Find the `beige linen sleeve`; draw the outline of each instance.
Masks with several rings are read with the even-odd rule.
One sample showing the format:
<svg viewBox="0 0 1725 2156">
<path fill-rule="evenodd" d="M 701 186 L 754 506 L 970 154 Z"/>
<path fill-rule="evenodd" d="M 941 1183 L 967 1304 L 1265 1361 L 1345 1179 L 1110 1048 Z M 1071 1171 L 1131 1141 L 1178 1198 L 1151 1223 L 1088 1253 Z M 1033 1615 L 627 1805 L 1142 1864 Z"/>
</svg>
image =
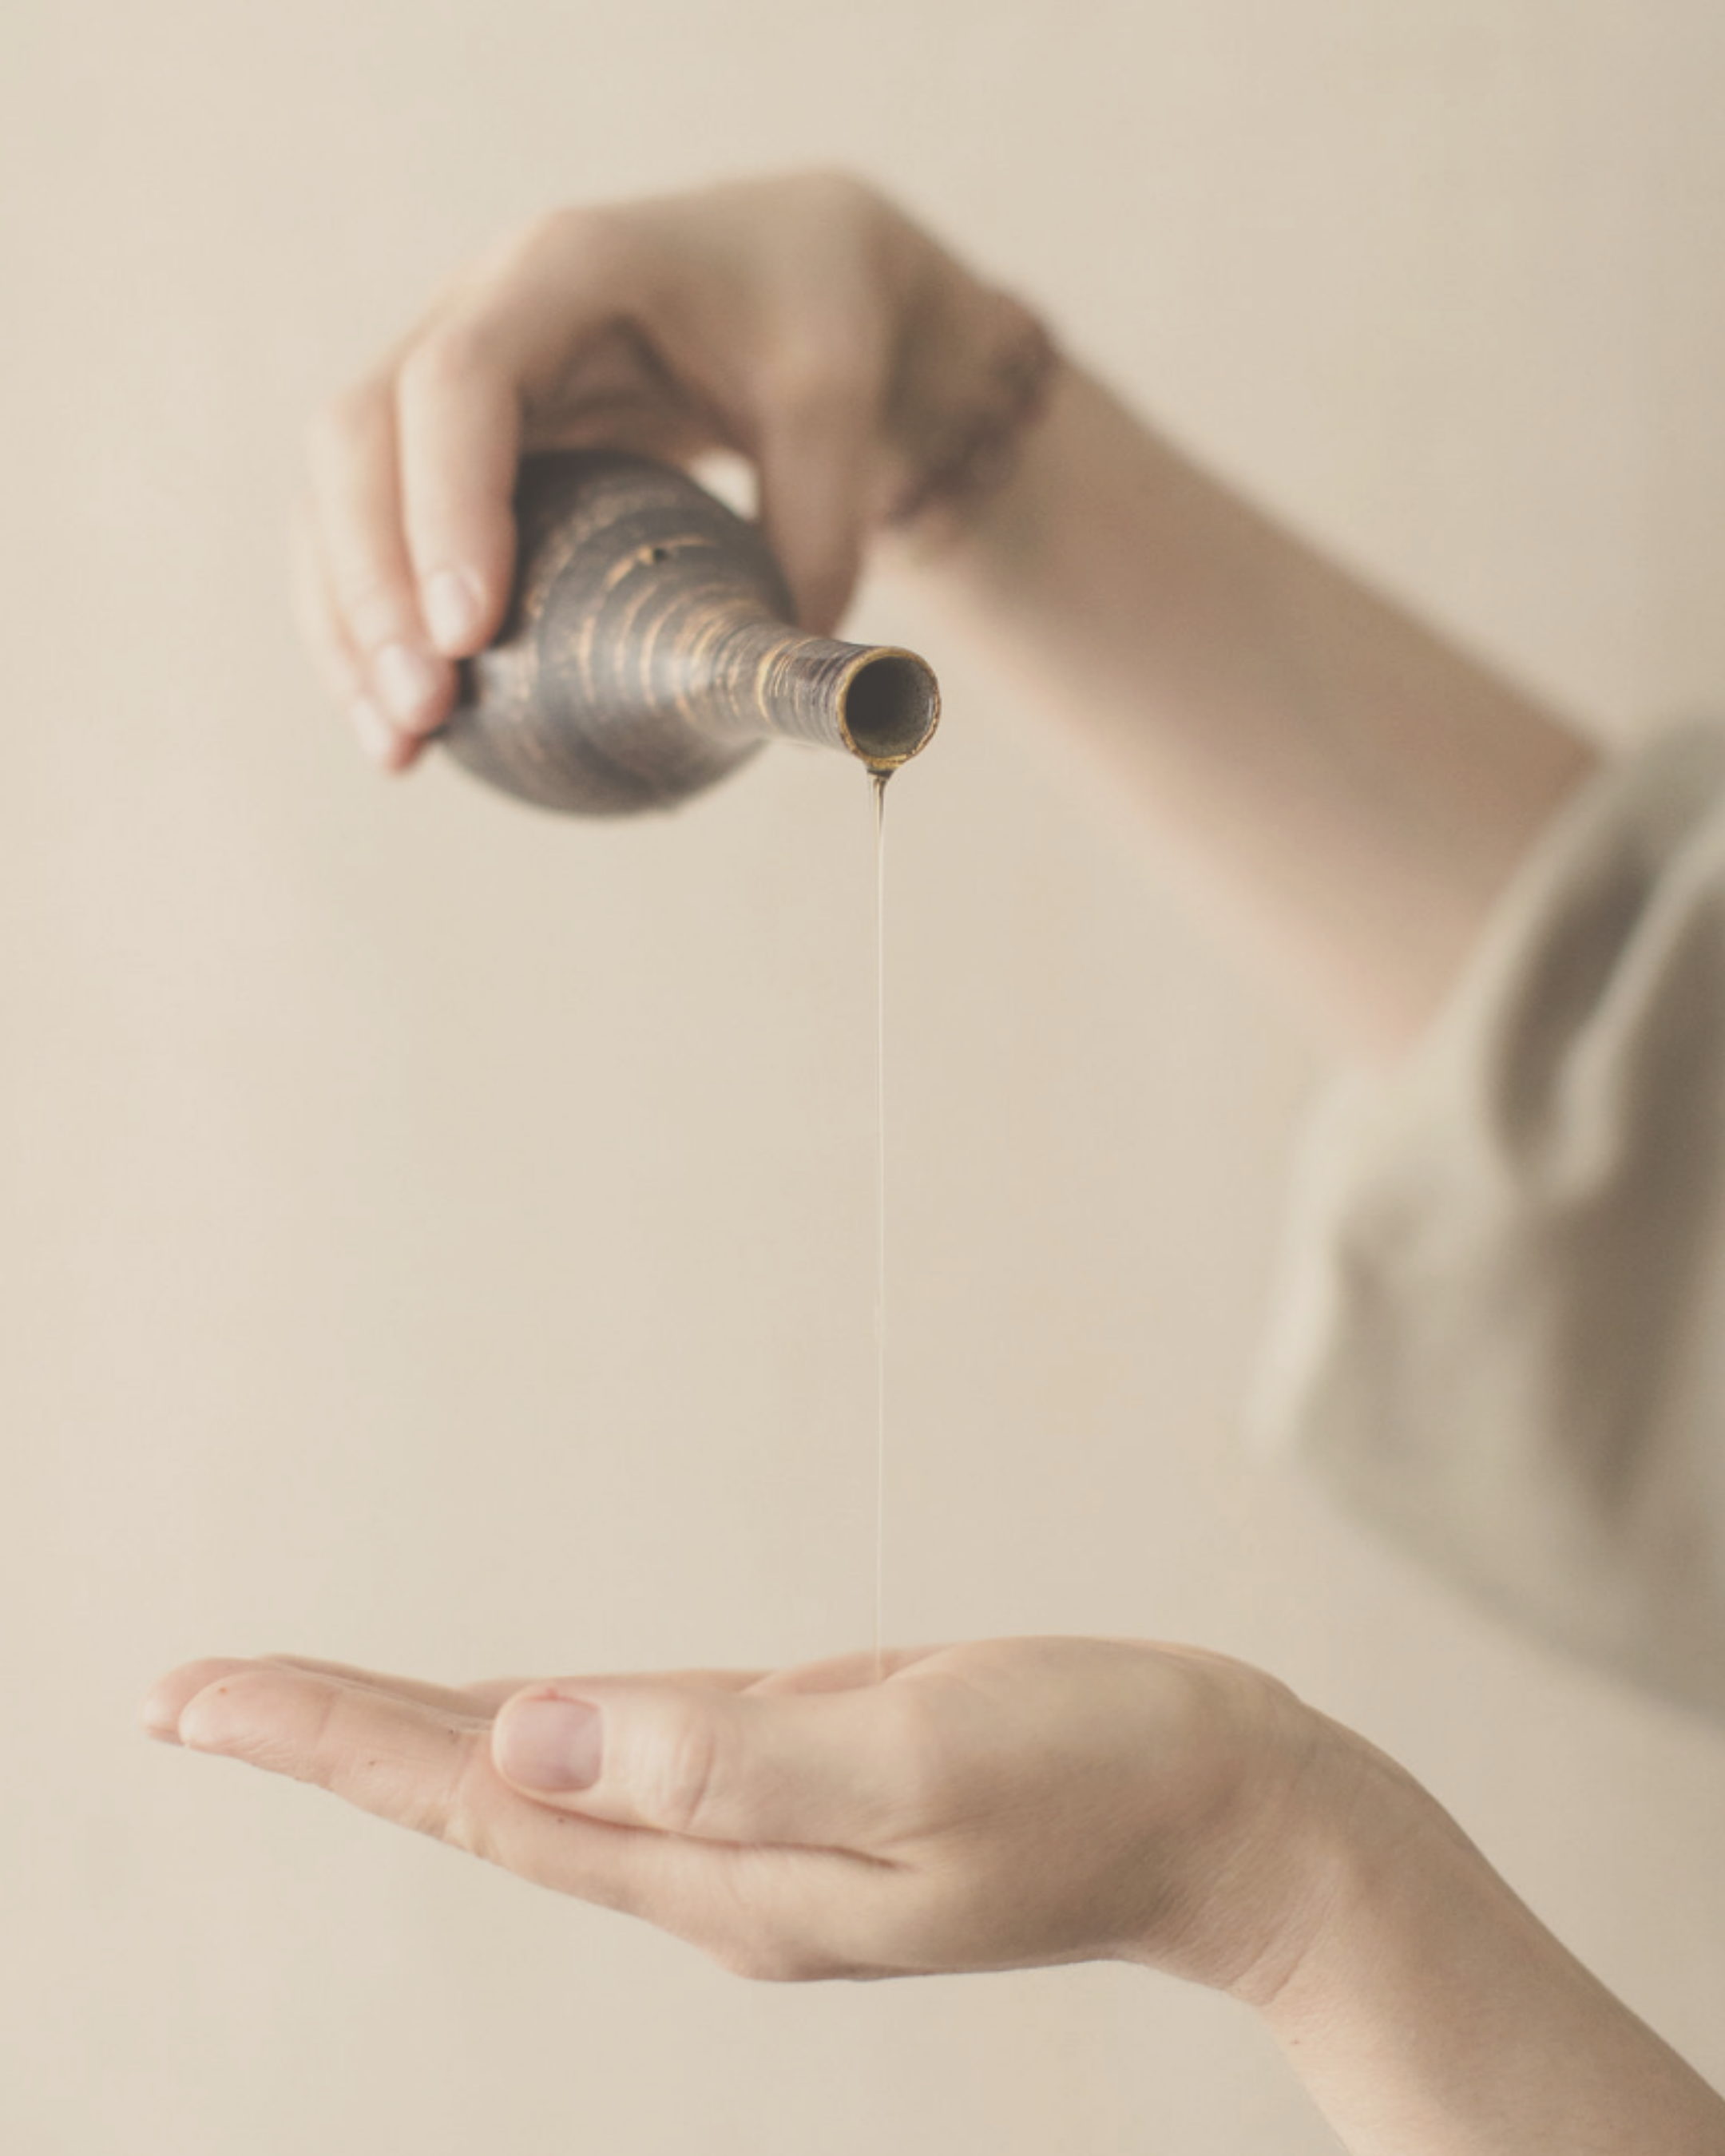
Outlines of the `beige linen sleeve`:
<svg viewBox="0 0 1725 2156">
<path fill-rule="evenodd" d="M 1725 1716 L 1725 729 L 1690 726 L 1607 767 L 1564 808 L 1499 910 L 1461 988 L 1411 1060 L 1388 1080 L 1349 1087 L 1322 1115 L 1296 1178 L 1288 1248 L 1254 1416 L 1263 1440 L 1306 1460 L 1346 1504 L 1512 1620 L 1651 1688 Z"/>
</svg>

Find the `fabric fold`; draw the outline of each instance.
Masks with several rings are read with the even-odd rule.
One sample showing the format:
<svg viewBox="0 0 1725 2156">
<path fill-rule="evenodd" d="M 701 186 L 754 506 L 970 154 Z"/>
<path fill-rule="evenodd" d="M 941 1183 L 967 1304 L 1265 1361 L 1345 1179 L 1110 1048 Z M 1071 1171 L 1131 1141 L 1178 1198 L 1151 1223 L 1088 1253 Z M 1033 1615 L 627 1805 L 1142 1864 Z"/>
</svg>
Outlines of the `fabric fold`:
<svg viewBox="0 0 1725 2156">
<path fill-rule="evenodd" d="M 1507 1618 L 1645 1686 L 1725 1716 L 1725 730 L 1691 725 L 1605 767 L 1561 813 L 1505 898 L 1450 1005 L 1408 1064 L 1385 1080 L 1347 1085 L 1320 1111 L 1295 1175 L 1286 1252 L 1252 1416 L 1260 1442 L 1305 1461 L 1343 1502 Z"/>
</svg>

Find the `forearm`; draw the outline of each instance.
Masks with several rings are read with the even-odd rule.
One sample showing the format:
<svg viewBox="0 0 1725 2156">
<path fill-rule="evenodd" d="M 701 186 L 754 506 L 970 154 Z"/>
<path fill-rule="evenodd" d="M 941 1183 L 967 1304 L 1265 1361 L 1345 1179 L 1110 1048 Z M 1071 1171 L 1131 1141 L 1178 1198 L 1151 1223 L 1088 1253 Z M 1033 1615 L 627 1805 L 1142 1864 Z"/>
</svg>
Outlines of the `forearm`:
<svg viewBox="0 0 1725 2156">
<path fill-rule="evenodd" d="M 1286 532 L 1147 430 L 1091 377 L 1065 367 L 1009 483 L 971 511 L 958 536 L 918 564 L 951 619 L 1019 689 L 1038 697 L 1070 739 L 1096 753 L 1155 825 L 1170 863 L 1346 1050 L 1391 1055 L 1415 1035 L 1441 1000 L 1500 893 L 1542 828 L 1596 760 L 1586 742 L 1560 718 Z"/>
<path fill-rule="evenodd" d="M 1521 2156 L 1560 2149 L 1568 2156 L 1721 2156 L 1725 2150 L 1725 2104 L 1651 2031 L 1615 1999 L 1544 1929 L 1433 1800 L 1358 1739 L 1348 1738 L 1360 1763 L 1359 1803 L 1307 1866 L 1309 1929 L 1292 1966 L 1268 1966 L 1241 1993 L 1255 2005 L 1300 2078 L 1353 2156 Z"/>
</svg>

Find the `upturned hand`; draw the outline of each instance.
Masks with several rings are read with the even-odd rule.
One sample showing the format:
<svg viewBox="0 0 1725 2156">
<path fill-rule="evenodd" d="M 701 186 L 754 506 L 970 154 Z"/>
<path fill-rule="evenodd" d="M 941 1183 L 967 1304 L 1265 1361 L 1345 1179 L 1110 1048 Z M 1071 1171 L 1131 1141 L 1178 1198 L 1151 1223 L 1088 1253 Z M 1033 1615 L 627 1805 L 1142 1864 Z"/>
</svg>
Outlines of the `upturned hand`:
<svg viewBox="0 0 1725 2156">
<path fill-rule="evenodd" d="M 1331 1727 L 1262 1673 L 1209 1653 L 1121 1642 L 1057 1639 L 996 1642 L 890 1655 L 880 1675 L 870 1655 L 778 1672 L 585 1677 L 453 1690 L 294 1659 L 193 1662 L 159 1681 L 144 1709 L 152 1734 L 325 1786 L 357 1806 L 478 1855 L 543 1886 L 645 1918 L 749 1976 L 794 1979 L 986 1969 L 1107 1958 L 1138 1961 L 1243 1994 L 1272 1982 L 1298 1948 L 1310 1885 L 1302 1858 L 1335 1771 Z"/>
</svg>

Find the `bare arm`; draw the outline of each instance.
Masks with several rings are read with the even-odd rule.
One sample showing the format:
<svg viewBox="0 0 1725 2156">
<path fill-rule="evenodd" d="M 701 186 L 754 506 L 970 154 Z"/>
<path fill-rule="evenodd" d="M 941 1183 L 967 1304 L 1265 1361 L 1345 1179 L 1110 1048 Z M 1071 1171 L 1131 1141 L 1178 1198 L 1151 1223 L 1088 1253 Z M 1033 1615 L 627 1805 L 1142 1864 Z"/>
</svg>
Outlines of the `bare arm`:
<svg viewBox="0 0 1725 2156">
<path fill-rule="evenodd" d="M 1307 1856 L 1307 1921 L 1296 1954 L 1281 1968 L 1272 1959 L 1255 1972 L 1247 1993 L 1295 2071 L 1353 2156 L 1522 2156 L 1559 2149 L 1575 2156 L 1720 2156 L 1725 2150 L 1725 2102 L 1661 2039 L 1600 1984 L 1544 1928 L 1428 1794 L 1361 1738 L 1337 1730 L 1337 1740 L 1351 1753 L 1354 1803 L 1322 1822 Z"/>
<path fill-rule="evenodd" d="M 1572 726 L 1240 499 L 1151 431 L 1090 376 L 1066 369 L 1009 485 L 974 506 L 958 539 L 923 564 L 955 623 L 1130 794 L 1185 881 L 1346 1050 L 1382 1055 L 1403 1047 L 1440 1003 L 1502 890 L 1556 808 L 1594 765 L 1594 752 Z"/>
</svg>

